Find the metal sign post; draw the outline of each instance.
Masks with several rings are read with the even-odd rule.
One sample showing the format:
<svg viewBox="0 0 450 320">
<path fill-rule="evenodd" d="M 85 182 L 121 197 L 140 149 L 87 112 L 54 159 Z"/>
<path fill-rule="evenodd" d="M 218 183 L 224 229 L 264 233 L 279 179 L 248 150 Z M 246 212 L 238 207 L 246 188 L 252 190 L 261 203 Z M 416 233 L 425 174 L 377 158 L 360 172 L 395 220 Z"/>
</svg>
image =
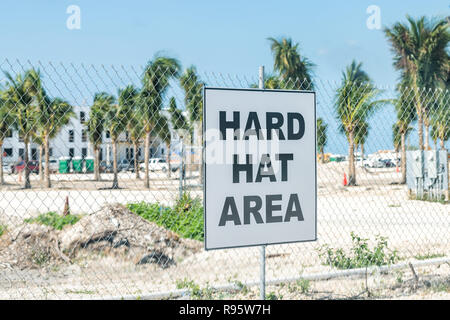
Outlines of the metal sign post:
<svg viewBox="0 0 450 320">
<path fill-rule="evenodd" d="M 265 245 L 260 246 L 260 298 L 261 300 L 265 300 Z M 264 89 L 264 66 L 260 66 L 259 69 L 259 89 Z"/>
</svg>

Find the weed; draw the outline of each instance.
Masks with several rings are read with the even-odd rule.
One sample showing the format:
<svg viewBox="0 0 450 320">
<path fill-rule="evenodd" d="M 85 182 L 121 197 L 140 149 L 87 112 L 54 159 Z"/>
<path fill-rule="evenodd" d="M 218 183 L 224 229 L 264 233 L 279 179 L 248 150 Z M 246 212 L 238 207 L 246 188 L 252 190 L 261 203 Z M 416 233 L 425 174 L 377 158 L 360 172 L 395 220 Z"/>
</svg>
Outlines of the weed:
<svg viewBox="0 0 450 320">
<path fill-rule="evenodd" d="M 368 243 L 368 239 L 361 238 L 352 232 L 351 235 L 353 246 L 351 250 L 352 255 L 347 255 L 342 248 L 332 249 L 326 245 L 319 249 L 319 253 L 320 257 L 325 258 L 324 265 L 330 265 L 339 269 L 345 269 L 360 268 L 374 265 L 378 266 L 396 263 L 399 258 L 396 250 L 389 252 L 388 247 L 387 238 L 379 236 L 376 237 L 377 243 L 373 249 L 370 249 Z"/>
<path fill-rule="evenodd" d="M 6 232 L 7 228 L 5 225 L 1 225 L 0 223 L 0 236 L 1 236 Z"/>
<path fill-rule="evenodd" d="M 428 254 L 420 255 L 421 254 L 414 256 L 415 259 L 420 260 L 426 260 L 436 258 L 444 257 L 445 255 L 446 254 L 438 253 L 426 253 Z"/>
<path fill-rule="evenodd" d="M 306 279 L 300 278 L 302 279 L 297 280 L 296 283 L 298 287 L 299 287 L 302 294 L 305 294 L 309 292 L 310 286 L 310 281 Z"/>
<path fill-rule="evenodd" d="M 191 198 L 189 194 L 183 194 L 182 198 L 172 207 L 166 207 L 156 203 L 146 203 L 144 202 L 127 204 L 127 206 L 130 211 L 149 221 L 155 222 L 158 225 L 173 231 L 180 235 L 181 237 L 193 239 L 201 241 L 204 239 L 204 230 L 203 208 L 201 200 L 198 198 Z"/>
<path fill-rule="evenodd" d="M 185 278 L 185 279 L 181 280 L 177 280 L 176 285 L 177 289 L 185 289 L 183 288 L 189 289 L 190 293 L 190 295 L 194 300 L 205 299 L 212 299 L 214 291 L 209 285 L 209 284 L 204 288 L 202 288 L 192 280 L 189 280 Z"/>
<path fill-rule="evenodd" d="M 29 223 L 38 223 L 44 225 L 49 226 L 57 230 L 61 230 L 67 225 L 73 225 L 79 221 L 81 217 L 78 215 L 71 215 L 71 214 L 64 216 L 52 211 L 39 215 L 38 217 L 34 218 L 25 219 L 24 222 Z"/>
</svg>

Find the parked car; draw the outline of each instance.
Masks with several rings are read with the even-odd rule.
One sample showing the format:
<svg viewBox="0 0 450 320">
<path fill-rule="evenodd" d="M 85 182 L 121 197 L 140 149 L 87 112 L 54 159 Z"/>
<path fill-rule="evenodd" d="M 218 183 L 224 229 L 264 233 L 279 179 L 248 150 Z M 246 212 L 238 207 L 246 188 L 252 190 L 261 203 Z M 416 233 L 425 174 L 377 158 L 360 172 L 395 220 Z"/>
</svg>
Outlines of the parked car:
<svg viewBox="0 0 450 320">
<path fill-rule="evenodd" d="M 59 167 L 59 163 L 57 159 L 54 159 L 50 158 L 49 161 L 49 171 L 52 173 L 58 172 Z M 46 166 L 45 159 L 42 163 L 42 168 L 45 168 Z"/>
<path fill-rule="evenodd" d="M 39 173 L 39 162 L 35 160 L 30 160 L 32 161 L 29 161 L 27 166 L 31 173 Z M 23 171 L 25 167 L 25 162 L 24 160 L 20 160 L 13 165 L 12 169 L 12 173 L 15 173 Z"/>
<path fill-rule="evenodd" d="M 113 167 L 112 163 L 107 162 L 105 161 L 101 161 L 99 167 L 100 172 L 107 173 L 112 173 L 113 171 Z"/>
<path fill-rule="evenodd" d="M 158 171 L 167 172 L 169 167 L 167 162 L 165 159 L 161 158 L 153 158 L 149 160 L 149 170 L 152 172 Z M 177 171 L 180 165 L 179 163 L 174 163 L 172 164 L 171 165 L 171 169 L 173 172 Z M 141 171 L 145 171 L 145 162 L 139 165 L 139 167 Z"/>
<path fill-rule="evenodd" d="M 376 158 L 369 158 L 363 161 L 363 163 L 364 167 L 375 168 L 383 168 L 385 165 L 380 159 Z"/>
<path fill-rule="evenodd" d="M 4 163 L 3 166 L 3 173 L 6 174 L 12 174 L 13 172 L 13 165 L 9 163 Z"/>
<path fill-rule="evenodd" d="M 129 171 L 134 172 L 134 160 L 128 161 L 130 160 L 124 159 L 122 159 L 118 164 L 118 171 Z"/>
<path fill-rule="evenodd" d="M 383 167 L 387 168 L 391 168 L 396 166 L 394 162 L 393 162 L 389 159 L 382 159 L 381 161 L 383 165 Z"/>
</svg>

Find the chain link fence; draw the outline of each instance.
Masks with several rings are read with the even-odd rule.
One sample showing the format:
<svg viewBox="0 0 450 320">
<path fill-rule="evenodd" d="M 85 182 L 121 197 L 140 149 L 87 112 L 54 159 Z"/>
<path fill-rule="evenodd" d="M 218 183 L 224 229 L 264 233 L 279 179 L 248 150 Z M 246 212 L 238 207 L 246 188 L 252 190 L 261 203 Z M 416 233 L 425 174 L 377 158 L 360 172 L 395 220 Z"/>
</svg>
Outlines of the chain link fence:
<svg viewBox="0 0 450 320">
<path fill-rule="evenodd" d="M 247 248 L 207 251 L 203 250 L 202 163 L 202 86 L 241 88 L 255 88 L 258 84 L 258 74 L 249 77 L 199 72 L 193 67 L 182 70 L 175 60 L 159 56 L 141 68 L 120 66 L 101 66 L 0 60 L 0 143 L 2 148 L 0 179 L 0 299 L 19 299 L 140 298 L 168 298 L 186 294 L 203 297 L 223 297 L 216 292 L 233 291 L 237 298 L 259 279 L 259 248 Z M 318 242 L 267 246 L 266 251 L 266 280 L 273 285 L 295 284 L 286 295 L 309 292 L 304 281 L 317 280 L 316 292 L 326 292 L 333 297 L 353 297 L 372 288 L 389 288 L 399 283 L 399 270 L 406 268 L 416 276 L 414 263 L 443 265 L 438 274 L 448 283 L 450 269 L 445 267 L 450 258 L 450 215 L 448 193 L 448 151 L 450 134 L 449 91 L 443 88 L 380 87 L 349 72 L 338 82 L 317 80 L 313 82 L 266 76 L 265 88 L 314 90 L 317 96 L 318 200 Z"/>
</svg>

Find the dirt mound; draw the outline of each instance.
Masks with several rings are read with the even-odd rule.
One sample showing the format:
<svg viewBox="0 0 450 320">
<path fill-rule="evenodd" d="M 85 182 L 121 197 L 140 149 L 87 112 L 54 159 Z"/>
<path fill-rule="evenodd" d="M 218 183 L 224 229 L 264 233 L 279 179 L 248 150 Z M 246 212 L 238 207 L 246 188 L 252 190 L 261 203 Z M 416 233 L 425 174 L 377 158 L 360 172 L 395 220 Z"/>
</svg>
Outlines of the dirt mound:
<svg viewBox="0 0 450 320">
<path fill-rule="evenodd" d="M 25 223 L 13 229 L 0 238 L 0 262 L 5 263 L 22 268 L 41 267 L 48 264 L 65 262 L 70 264 L 76 257 L 95 254 L 110 255 L 132 260 L 136 264 L 154 263 L 165 269 L 175 264 L 176 258 L 185 257 L 201 250 L 202 246 L 201 242 L 188 239 L 182 239 L 176 234 L 142 218 L 131 212 L 124 205 L 116 204 L 106 206 L 99 211 L 83 217 L 73 226 L 66 226 L 63 230 L 59 231 L 45 225 Z"/>
</svg>

